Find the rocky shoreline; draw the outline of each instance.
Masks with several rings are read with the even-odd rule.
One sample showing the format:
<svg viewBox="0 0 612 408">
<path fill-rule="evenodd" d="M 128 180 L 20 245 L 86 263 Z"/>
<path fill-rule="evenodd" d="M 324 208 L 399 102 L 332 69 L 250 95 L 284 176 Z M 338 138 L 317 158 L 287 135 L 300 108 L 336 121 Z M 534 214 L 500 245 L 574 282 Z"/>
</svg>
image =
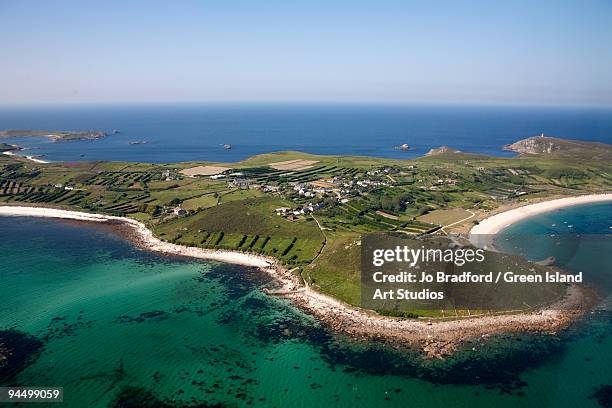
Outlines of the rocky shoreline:
<svg viewBox="0 0 612 408">
<path fill-rule="evenodd" d="M 311 287 L 302 285 L 298 278 L 285 269 L 273 258 L 239 252 L 215 250 L 183 246 L 161 241 L 142 223 L 133 219 L 40 207 L 0 206 L 0 216 L 26 216 L 59 218 L 99 223 L 122 229 L 124 234 L 136 245 L 144 249 L 165 254 L 224 262 L 259 268 L 273 277 L 281 288 L 268 292 L 288 299 L 302 309 L 316 317 L 333 331 L 346 334 L 359 339 L 378 339 L 417 347 L 430 357 L 442 358 L 453 353 L 466 340 L 486 337 L 497 334 L 525 332 L 554 333 L 566 327 L 591 307 L 594 302 L 594 296 L 588 289 L 577 285 L 570 286 L 565 296 L 554 304 L 538 311 L 517 313 L 474 316 L 452 320 L 432 319 L 410 319 L 381 316 L 372 311 L 357 308 L 319 292 Z"/>
<path fill-rule="evenodd" d="M 573 284 L 564 298 L 544 309 L 532 312 L 484 315 L 443 320 L 437 319 L 409 319 L 380 316 L 374 312 L 355 308 L 312 290 L 286 296 L 302 309 L 312 314 L 332 330 L 360 339 L 375 339 L 387 342 L 413 346 L 423 351 L 427 357 L 443 358 L 452 354 L 464 343 L 472 339 L 486 339 L 493 335 L 515 333 L 540 333 L 553 335 L 566 328 L 595 304 L 597 298 L 590 289 Z"/>
</svg>

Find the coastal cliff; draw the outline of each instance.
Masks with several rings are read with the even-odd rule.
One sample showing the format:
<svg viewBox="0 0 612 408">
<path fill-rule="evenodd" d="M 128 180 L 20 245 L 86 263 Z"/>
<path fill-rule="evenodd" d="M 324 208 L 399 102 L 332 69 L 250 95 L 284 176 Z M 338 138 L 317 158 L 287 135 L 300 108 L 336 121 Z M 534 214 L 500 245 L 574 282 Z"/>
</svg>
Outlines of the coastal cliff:
<svg viewBox="0 0 612 408">
<path fill-rule="evenodd" d="M 549 154 L 553 152 L 562 150 L 562 141 L 556 138 L 539 136 L 533 136 L 504 146 L 504 150 L 513 151 L 522 154 Z"/>
<path fill-rule="evenodd" d="M 612 153 L 612 148 L 610 145 L 601 143 L 561 139 L 553 137 L 541 136 L 534 136 L 503 146 L 504 150 L 516 152 L 520 154 L 537 155 L 566 154 L 581 154 L 586 153 L 591 154 L 594 152 L 599 154 L 602 153 L 608 154 Z"/>
</svg>

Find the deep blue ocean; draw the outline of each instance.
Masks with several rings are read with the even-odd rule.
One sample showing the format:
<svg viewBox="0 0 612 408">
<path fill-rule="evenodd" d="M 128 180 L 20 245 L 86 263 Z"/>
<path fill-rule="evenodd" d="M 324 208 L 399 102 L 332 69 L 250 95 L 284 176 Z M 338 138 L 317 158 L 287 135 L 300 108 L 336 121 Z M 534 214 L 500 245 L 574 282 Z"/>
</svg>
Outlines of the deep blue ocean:
<svg viewBox="0 0 612 408">
<path fill-rule="evenodd" d="M 431 148 L 446 145 L 465 151 L 500 156 L 512 154 L 501 150 L 503 145 L 531 136 L 540 134 L 571 139 L 612 142 L 612 110 L 600 108 L 539 108 L 456 106 L 290 104 L 227 104 L 123 105 L 119 106 L 97 105 L 46 107 L 0 107 L 0 129 L 83 130 L 120 131 L 101 140 L 64 143 L 51 143 L 44 138 L 15 138 L 10 142 L 37 149 L 26 154 L 39 154 L 52 161 L 118 160 L 151 162 L 202 161 L 236 162 L 256 154 L 274 151 L 295 150 L 317 154 L 361 155 L 392 158 L 412 158 L 423 155 Z M 410 144 L 411 150 L 406 152 L 393 148 L 404 143 Z M 222 144 L 232 144 L 232 150 L 224 149 Z M 147 141 L 133 146 L 129 141 Z"/>
</svg>

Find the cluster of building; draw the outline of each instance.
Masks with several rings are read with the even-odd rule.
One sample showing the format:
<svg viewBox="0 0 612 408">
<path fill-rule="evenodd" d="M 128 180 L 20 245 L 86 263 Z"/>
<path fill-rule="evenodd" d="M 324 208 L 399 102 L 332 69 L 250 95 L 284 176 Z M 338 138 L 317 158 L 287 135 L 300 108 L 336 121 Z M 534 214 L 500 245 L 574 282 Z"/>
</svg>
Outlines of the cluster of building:
<svg viewBox="0 0 612 408">
<path fill-rule="evenodd" d="M 242 178 L 235 178 L 229 181 L 228 180 L 228 185 L 233 188 L 246 189 L 254 189 L 269 193 L 278 193 L 281 189 L 279 186 L 257 183 L 251 180 Z"/>
<path fill-rule="evenodd" d="M 63 189 L 67 191 L 70 191 L 75 189 L 74 185 L 72 185 L 68 184 L 64 185 L 60 183 L 54 185 L 55 188 Z"/>
<path fill-rule="evenodd" d="M 334 181 L 328 179 L 328 180 L 323 179 L 317 181 L 305 183 L 297 183 L 293 185 L 293 190 L 301 196 L 308 197 L 314 197 L 328 193 L 338 192 L 338 187 Z"/>
<path fill-rule="evenodd" d="M 177 175 L 173 174 L 172 174 L 171 170 L 167 169 L 163 171 L 162 170 L 161 176 L 162 180 L 166 181 L 170 181 L 177 180 L 180 178 Z"/>
<path fill-rule="evenodd" d="M 305 205 L 294 208 L 286 207 L 280 207 L 275 209 L 276 215 L 281 216 L 289 220 L 296 220 L 300 216 L 312 213 L 324 206 L 322 203 L 308 203 Z"/>
<path fill-rule="evenodd" d="M 307 183 L 298 183 L 293 186 L 293 190 L 301 196 L 308 197 L 315 197 L 330 193 L 335 194 L 340 202 L 347 202 L 351 195 L 361 194 L 371 188 L 386 186 L 391 186 L 388 182 L 371 178 L 362 178 L 354 177 L 350 179 L 337 176 L 329 179 L 323 179 Z"/>
<path fill-rule="evenodd" d="M 177 205 L 179 206 L 175 206 L 172 210 L 173 214 L 177 216 L 185 216 L 187 213 L 185 209 L 183 209 L 181 205 Z"/>
<path fill-rule="evenodd" d="M 448 185 L 450 186 L 454 186 L 457 184 L 457 180 L 452 178 L 441 179 L 441 178 L 434 181 L 432 186 L 429 187 L 430 190 L 436 190 L 438 186 Z"/>
</svg>

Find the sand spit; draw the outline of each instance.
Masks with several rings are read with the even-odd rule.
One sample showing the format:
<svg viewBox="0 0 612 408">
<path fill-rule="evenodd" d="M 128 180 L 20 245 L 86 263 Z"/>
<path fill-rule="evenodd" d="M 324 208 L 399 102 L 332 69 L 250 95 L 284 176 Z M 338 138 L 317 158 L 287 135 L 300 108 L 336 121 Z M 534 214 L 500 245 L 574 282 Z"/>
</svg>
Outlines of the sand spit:
<svg viewBox="0 0 612 408">
<path fill-rule="evenodd" d="M 591 306 L 592 297 L 587 289 L 579 286 L 570 287 L 564 298 L 542 310 L 510 314 L 488 315 L 451 320 L 431 319 L 404 319 L 377 315 L 373 312 L 355 307 L 321 293 L 309 286 L 301 286 L 297 278 L 282 267 L 272 258 L 239 252 L 194 248 L 168 243 L 156 238 L 144 224 L 133 219 L 40 207 L 0 206 L 0 216 L 25 216 L 59 218 L 102 223 L 120 223 L 129 227 L 132 232 L 129 236 L 138 246 L 153 251 L 169 254 L 217 261 L 259 268 L 274 277 L 281 286 L 280 290 L 270 291 L 289 299 L 334 330 L 357 338 L 370 339 L 374 338 L 420 347 L 428 356 L 441 358 L 452 353 L 467 339 L 484 338 L 494 334 L 518 332 L 536 332 L 553 333 L 566 327 Z"/>
</svg>

